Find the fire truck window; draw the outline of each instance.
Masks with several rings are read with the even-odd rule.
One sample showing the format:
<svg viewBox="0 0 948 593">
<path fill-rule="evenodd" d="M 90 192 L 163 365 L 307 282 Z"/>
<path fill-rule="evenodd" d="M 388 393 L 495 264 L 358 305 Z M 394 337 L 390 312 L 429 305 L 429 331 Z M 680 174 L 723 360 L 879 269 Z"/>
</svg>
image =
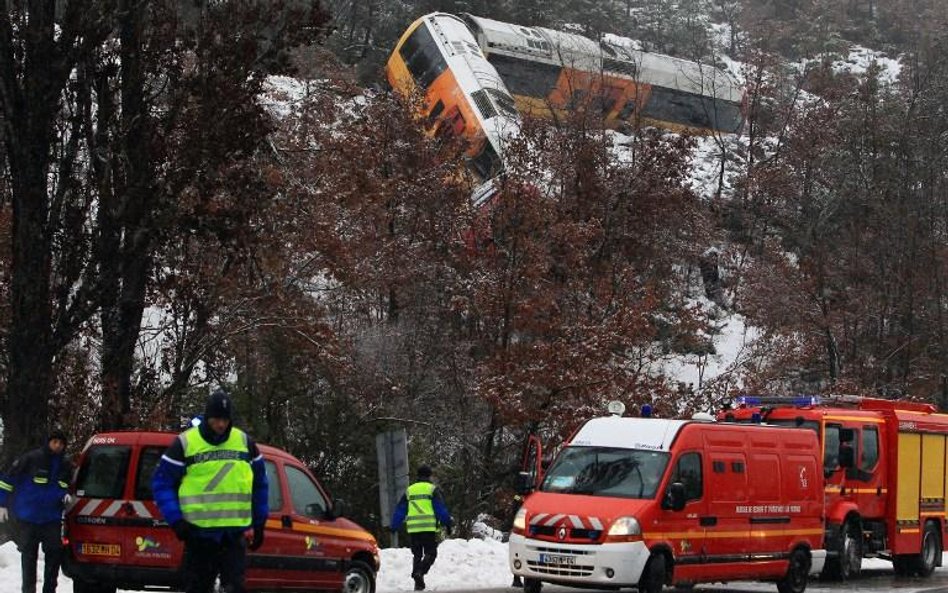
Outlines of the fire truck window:
<svg viewBox="0 0 948 593">
<path fill-rule="evenodd" d="M 879 436 L 877 427 L 864 427 L 861 432 L 862 440 L 862 452 L 859 463 L 859 469 L 866 471 L 870 470 L 875 467 L 879 459 Z"/>
<path fill-rule="evenodd" d="M 139 500 L 153 500 L 153 494 L 151 485 L 153 474 L 164 451 L 164 448 L 153 447 L 143 448 L 140 454 L 136 478 L 135 489 L 135 498 Z"/>
<path fill-rule="evenodd" d="M 824 433 L 824 471 L 834 471 L 839 467 L 840 425 L 831 425 L 827 424 L 825 428 Z"/>
<path fill-rule="evenodd" d="M 680 457 L 673 474 L 672 478 L 672 482 L 680 482 L 685 486 L 686 500 L 695 500 L 701 498 L 703 489 L 702 480 L 701 455 L 697 453 L 686 453 Z"/>
<path fill-rule="evenodd" d="M 282 510 L 283 504 L 281 480 L 280 479 L 276 464 L 272 461 L 266 460 L 265 465 L 268 482 L 268 505 L 270 512 L 276 512 Z"/>
<path fill-rule="evenodd" d="M 314 518 L 322 516 L 327 508 L 326 501 L 316 485 L 304 471 L 298 468 L 290 466 L 285 466 L 286 476 L 294 511 L 299 514 Z"/>
<path fill-rule="evenodd" d="M 78 475 L 77 484 L 77 495 L 85 497 L 111 499 L 122 497 L 130 458 L 130 447 L 124 446 L 96 446 L 89 450 Z"/>
</svg>

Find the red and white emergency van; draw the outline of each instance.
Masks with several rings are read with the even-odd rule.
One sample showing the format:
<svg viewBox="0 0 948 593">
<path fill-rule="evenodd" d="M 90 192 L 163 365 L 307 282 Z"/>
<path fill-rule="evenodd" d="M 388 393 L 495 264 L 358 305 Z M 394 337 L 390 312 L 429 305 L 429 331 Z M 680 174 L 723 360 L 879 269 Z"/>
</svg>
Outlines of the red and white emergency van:
<svg viewBox="0 0 948 593">
<path fill-rule="evenodd" d="M 63 571 L 74 580 L 75 593 L 115 593 L 116 589 L 183 589 L 183 575 L 180 568 L 184 548 L 162 517 L 152 495 L 151 479 L 161 456 L 175 437 L 176 433 L 129 431 L 97 434 L 89 440 L 81 454 L 74 486 L 75 502 L 67 512 L 63 535 L 67 551 Z M 374 593 L 376 575 L 379 568 L 379 550 L 374 536 L 354 522 L 341 516 L 341 510 L 302 462 L 281 449 L 260 444 L 269 482 L 269 514 L 263 547 L 247 555 L 246 590 L 251 591 L 325 591 L 353 593 Z"/>
<path fill-rule="evenodd" d="M 824 562 L 821 448 L 814 432 L 703 421 L 612 416 L 589 420 L 570 439 L 517 513 L 509 542 L 509 561 L 512 572 L 524 578 L 525 593 L 538 593 L 543 582 L 584 587 L 636 587 L 643 593 L 660 593 L 662 586 L 740 580 L 773 580 L 781 593 L 803 593 L 810 575 L 821 571 Z"/>
<path fill-rule="evenodd" d="M 808 428 L 818 435 L 823 446 L 821 475 L 825 477 L 827 576 L 845 580 L 858 575 L 863 557 L 875 557 L 891 560 L 897 574 L 927 576 L 942 563 L 943 543 L 948 532 L 948 483 L 946 479 L 948 452 L 948 414 L 937 413 L 935 406 L 924 403 L 847 396 L 807 397 L 798 398 L 776 397 L 743 397 L 735 400 L 735 409 L 720 413 L 719 418 L 741 422 Z"/>
</svg>

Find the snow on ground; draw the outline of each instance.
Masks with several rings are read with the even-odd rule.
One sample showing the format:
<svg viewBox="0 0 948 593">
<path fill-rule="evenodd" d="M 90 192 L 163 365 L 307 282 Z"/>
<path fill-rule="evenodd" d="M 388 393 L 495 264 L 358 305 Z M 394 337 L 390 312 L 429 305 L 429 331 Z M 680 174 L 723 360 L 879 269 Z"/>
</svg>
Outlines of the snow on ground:
<svg viewBox="0 0 948 593">
<path fill-rule="evenodd" d="M 507 564 L 508 545 L 495 540 L 479 540 L 448 539 L 440 545 L 438 559 L 426 578 L 427 590 L 440 591 L 508 588 L 512 578 Z M 414 590 L 410 575 L 412 558 L 409 548 L 390 548 L 381 550 L 381 570 L 378 575 L 377 593 L 400 593 Z M 19 554 L 12 542 L 0 545 L 0 593 L 20 593 L 21 581 Z M 890 579 L 881 582 L 877 579 L 858 582 L 858 587 L 845 587 L 864 592 L 891 593 L 892 583 Z M 770 593 L 775 590 L 772 583 L 729 583 L 726 588 Z M 863 560 L 863 570 L 891 570 L 891 564 L 882 560 Z M 56 593 L 74 593 L 71 579 L 61 575 Z M 935 582 L 922 579 L 916 583 L 908 582 L 905 591 L 913 589 L 930 589 Z M 38 569 L 39 580 L 37 590 L 42 588 L 43 562 L 41 553 Z M 811 589 L 824 589 L 823 583 L 811 583 Z M 948 569 L 941 568 L 934 579 L 947 573 Z M 579 591 L 578 589 L 556 588 L 565 591 Z M 839 590 L 839 586 L 829 585 L 831 589 Z"/>
<path fill-rule="evenodd" d="M 879 77 L 882 82 L 892 84 L 896 82 L 901 71 L 902 66 L 899 60 L 890 58 L 877 51 L 854 44 L 850 49 L 848 56 L 833 63 L 833 67 L 836 72 L 847 71 L 857 75 L 864 75 L 871 65 L 875 64 L 880 68 Z"/>
</svg>

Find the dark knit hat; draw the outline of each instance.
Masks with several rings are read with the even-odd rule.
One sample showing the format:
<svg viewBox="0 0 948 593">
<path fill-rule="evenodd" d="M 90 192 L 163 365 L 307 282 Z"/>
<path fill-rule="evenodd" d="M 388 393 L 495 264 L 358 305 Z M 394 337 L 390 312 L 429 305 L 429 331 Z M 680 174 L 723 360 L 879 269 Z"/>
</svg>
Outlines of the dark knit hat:
<svg viewBox="0 0 948 593">
<path fill-rule="evenodd" d="M 65 445 L 68 441 L 65 434 L 62 430 L 57 428 L 50 431 L 47 438 L 47 443 L 55 439 L 61 440 Z"/>
<path fill-rule="evenodd" d="M 418 478 L 425 479 L 430 478 L 433 472 L 430 466 L 426 465 L 420 465 L 417 470 L 417 474 Z"/>
<path fill-rule="evenodd" d="M 227 393 L 221 389 L 217 389 L 211 395 L 207 401 L 204 413 L 204 419 L 215 418 L 230 420 L 232 419 L 232 413 L 233 403 Z"/>
</svg>

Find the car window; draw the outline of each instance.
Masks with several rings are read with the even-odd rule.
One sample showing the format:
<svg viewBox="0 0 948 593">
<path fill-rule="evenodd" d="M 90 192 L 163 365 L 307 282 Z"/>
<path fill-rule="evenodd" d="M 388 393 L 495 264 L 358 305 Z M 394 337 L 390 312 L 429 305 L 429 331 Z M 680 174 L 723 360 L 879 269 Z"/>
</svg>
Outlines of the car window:
<svg viewBox="0 0 948 593">
<path fill-rule="evenodd" d="M 285 469 L 286 476 L 294 511 L 299 514 L 311 517 L 321 516 L 327 509 L 326 501 L 316 485 L 308 475 L 301 469 L 287 465 Z"/>
<path fill-rule="evenodd" d="M 283 501 L 280 476 L 276 465 L 273 461 L 265 460 L 266 473 L 268 481 L 268 507 L 271 512 L 281 511 L 283 505 Z"/>
<path fill-rule="evenodd" d="M 131 450 L 129 446 L 120 446 L 104 445 L 91 448 L 85 457 L 77 478 L 77 495 L 95 498 L 122 498 Z"/>
<path fill-rule="evenodd" d="M 165 448 L 153 447 L 148 447 L 141 450 L 138 466 L 135 487 L 135 498 L 138 500 L 153 500 L 152 483 L 152 478 Z"/>
</svg>

